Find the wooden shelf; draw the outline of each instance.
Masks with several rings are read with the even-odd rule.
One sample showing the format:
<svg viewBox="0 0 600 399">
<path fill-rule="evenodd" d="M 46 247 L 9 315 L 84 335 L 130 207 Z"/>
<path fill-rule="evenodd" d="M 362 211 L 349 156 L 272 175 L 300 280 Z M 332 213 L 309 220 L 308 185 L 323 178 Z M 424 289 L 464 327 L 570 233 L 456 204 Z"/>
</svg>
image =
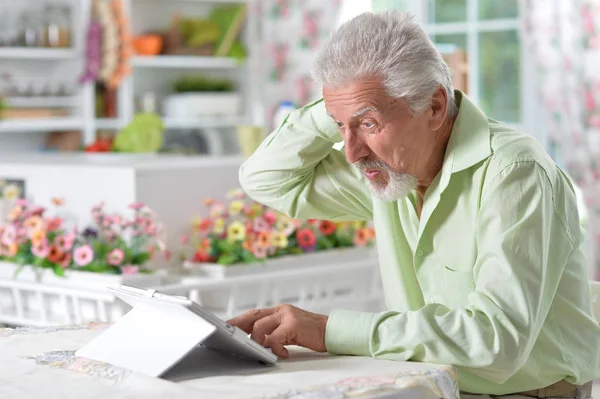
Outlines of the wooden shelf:
<svg viewBox="0 0 600 399">
<path fill-rule="evenodd" d="M 132 66 L 138 68 L 157 68 L 188 69 L 231 69 L 238 68 L 244 64 L 233 58 L 204 56 L 172 56 L 166 55 L 164 56 L 136 56 L 132 58 Z"/>
<path fill-rule="evenodd" d="M 61 60 L 72 59 L 76 57 L 76 53 L 74 49 L 36 48 L 14 47 L 0 47 L 0 59 L 27 59 L 50 60 Z"/>
</svg>

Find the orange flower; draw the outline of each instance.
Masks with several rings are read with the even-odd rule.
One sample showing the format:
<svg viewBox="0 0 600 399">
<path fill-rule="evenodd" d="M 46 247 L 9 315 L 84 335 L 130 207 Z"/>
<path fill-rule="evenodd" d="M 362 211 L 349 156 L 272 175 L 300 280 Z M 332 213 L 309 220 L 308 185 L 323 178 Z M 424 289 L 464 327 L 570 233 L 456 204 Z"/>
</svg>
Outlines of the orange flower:
<svg viewBox="0 0 600 399">
<path fill-rule="evenodd" d="M 31 241 L 33 246 L 40 246 L 46 237 L 46 231 L 40 228 L 37 229 L 33 230 L 32 230 L 30 234 L 30 239 Z"/>
<path fill-rule="evenodd" d="M 247 238 L 244 242 L 242 246 L 244 249 L 250 252 L 252 252 L 253 240 L 251 237 L 247 237 Z"/>
<path fill-rule="evenodd" d="M 55 263 L 59 263 L 64 260 L 64 254 L 58 249 L 56 245 L 52 245 L 50 248 L 49 254 L 48 254 L 47 258 L 50 262 Z"/>
<path fill-rule="evenodd" d="M 334 223 L 330 221 L 324 220 L 325 221 L 321 221 L 319 228 L 322 233 L 326 236 L 328 236 L 334 233 L 336 229 L 336 227 Z"/>
<path fill-rule="evenodd" d="M 52 198 L 51 200 L 52 204 L 56 206 L 60 206 L 64 205 L 65 201 L 65 199 L 63 198 Z"/>
<path fill-rule="evenodd" d="M 361 228 L 356 230 L 353 242 L 357 246 L 366 246 L 370 239 L 371 235 L 371 234 L 368 228 Z"/>
<path fill-rule="evenodd" d="M 13 207 L 8 216 L 8 220 L 10 221 L 14 221 L 20 217 L 22 213 L 23 209 L 21 206 L 17 206 Z"/>
<path fill-rule="evenodd" d="M 202 201 L 205 206 L 210 206 L 214 204 L 215 202 L 215 200 L 211 198 L 207 198 Z"/>
<path fill-rule="evenodd" d="M 376 233 L 374 228 L 372 227 L 367 228 L 369 229 L 371 239 L 375 239 L 376 237 Z"/>
<path fill-rule="evenodd" d="M 271 236 L 270 232 L 265 231 L 258 234 L 257 237 L 256 241 L 256 245 L 262 248 L 267 248 L 270 246 L 271 242 Z"/>
<path fill-rule="evenodd" d="M 7 250 L 6 252 L 7 256 L 11 257 L 16 255 L 18 251 L 18 246 L 16 242 L 12 242 L 11 244 L 7 246 Z"/>
</svg>

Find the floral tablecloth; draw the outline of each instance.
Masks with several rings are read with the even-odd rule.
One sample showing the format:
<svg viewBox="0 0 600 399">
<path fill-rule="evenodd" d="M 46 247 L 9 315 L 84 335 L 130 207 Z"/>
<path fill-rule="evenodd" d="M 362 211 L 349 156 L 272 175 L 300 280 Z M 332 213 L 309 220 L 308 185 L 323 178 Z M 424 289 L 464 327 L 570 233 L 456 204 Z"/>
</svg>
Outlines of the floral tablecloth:
<svg viewBox="0 0 600 399">
<path fill-rule="evenodd" d="M 357 357 L 342 357 L 316 353 L 300 348 L 290 348 L 290 359 L 281 361 L 277 368 L 262 373 L 247 375 L 228 375 L 194 379 L 178 383 L 149 377 L 106 364 L 75 357 L 73 352 L 104 330 L 109 325 L 94 323 L 82 325 L 44 328 L 0 329 L 0 398 L 119 398 L 205 398 L 322 399 L 364 398 L 431 399 L 435 398 L 454 399 L 459 398 L 456 372 L 451 366 L 396 362 Z"/>
</svg>

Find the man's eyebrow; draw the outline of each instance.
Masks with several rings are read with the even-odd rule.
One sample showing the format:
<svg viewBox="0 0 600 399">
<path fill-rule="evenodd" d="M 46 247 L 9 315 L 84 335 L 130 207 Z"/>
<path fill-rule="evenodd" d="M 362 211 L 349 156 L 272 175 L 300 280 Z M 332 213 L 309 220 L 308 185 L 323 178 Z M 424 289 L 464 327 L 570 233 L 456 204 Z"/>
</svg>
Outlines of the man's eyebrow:
<svg viewBox="0 0 600 399">
<path fill-rule="evenodd" d="M 352 114 L 351 117 L 354 118 L 358 117 L 366 113 L 366 112 L 373 111 L 377 112 L 377 110 L 375 107 L 371 106 L 366 106 L 368 107 L 365 107 Z M 330 112 L 326 112 L 327 115 L 333 119 L 335 119 L 335 118 Z"/>
<path fill-rule="evenodd" d="M 370 111 L 375 111 L 376 113 L 377 109 L 375 107 L 371 106 L 366 106 L 368 107 L 365 107 L 352 114 L 351 117 L 354 118 L 361 116 L 366 113 Z"/>
</svg>

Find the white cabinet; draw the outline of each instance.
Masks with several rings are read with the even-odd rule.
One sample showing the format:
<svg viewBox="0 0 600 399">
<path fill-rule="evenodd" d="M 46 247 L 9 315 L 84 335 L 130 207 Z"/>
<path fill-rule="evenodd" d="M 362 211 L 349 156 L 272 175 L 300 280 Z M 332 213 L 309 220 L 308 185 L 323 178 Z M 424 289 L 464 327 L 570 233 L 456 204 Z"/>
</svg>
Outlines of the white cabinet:
<svg viewBox="0 0 600 399">
<path fill-rule="evenodd" d="M 60 208 L 61 215 L 82 228 L 90 222 L 92 207 L 104 200 L 107 211 L 123 213 L 130 215 L 128 207 L 132 202 L 143 202 L 153 209 L 164 224 L 167 231 L 170 247 L 176 248 L 183 233 L 188 230 L 193 216 L 208 216 L 201 200 L 210 197 L 223 199 L 229 190 L 239 187 L 238 171 L 243 159 L 238 157 L 190 157 L 171 155 L 153 155 L 72 154 L 68 155 L 25 156 L 3 157 L 0 161 L 0 179 L 23 180 L 27 198 L 42 206 L 52 208 L 52 197 L 63 197 L 66 201 L 66 207 Z"/>
</svg>

